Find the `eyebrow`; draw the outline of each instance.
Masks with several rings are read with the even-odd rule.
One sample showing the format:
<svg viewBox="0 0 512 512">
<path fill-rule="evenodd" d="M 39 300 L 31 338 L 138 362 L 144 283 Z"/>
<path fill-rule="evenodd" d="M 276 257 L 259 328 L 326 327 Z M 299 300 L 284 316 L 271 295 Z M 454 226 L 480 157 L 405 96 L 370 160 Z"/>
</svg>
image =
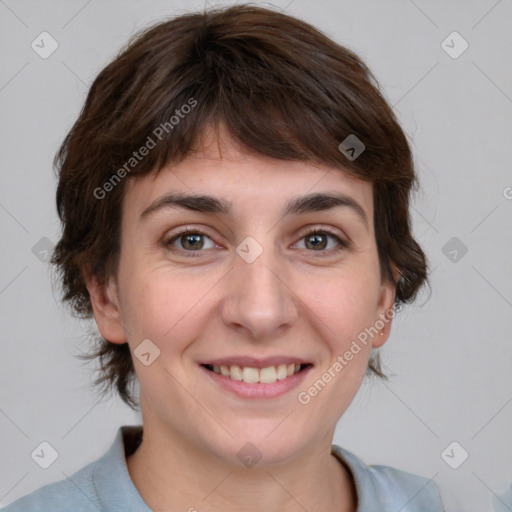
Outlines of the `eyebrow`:
<svg viewBox="0 0 512 512">
<path fill-rule="evenodd" d="M 179 193 L 169 194 L 157 199 L 148 206 L 141 214 L 139 220 L 141 221 L 151 216 L 162 209 L 177 208 L 181 208 L 198 212 L 228 215 L 232 215 L 232 207 L 231 203 L 209 195 L 194 195 Z M 368 231 L 368 219 L 365 211 L 361 205 L 351 197 L 342 193 L 312 193 L 305 195 L 292 198 L 283 210 L 282 216 L 304 214 L 314 212 L 330 210 L 336 207 L 344 207 L 352 209 L 361 219 Z"/>
</svg>

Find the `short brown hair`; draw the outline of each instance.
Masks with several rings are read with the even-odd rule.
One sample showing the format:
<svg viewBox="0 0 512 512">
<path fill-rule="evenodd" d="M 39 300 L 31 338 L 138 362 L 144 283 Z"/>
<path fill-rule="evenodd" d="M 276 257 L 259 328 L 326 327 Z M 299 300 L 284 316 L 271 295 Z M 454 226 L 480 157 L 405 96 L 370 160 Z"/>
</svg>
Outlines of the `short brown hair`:
<svg viewBox="0 0 512 512">
<path fill-rule="evenodd" d="M 409 211 L 410 192 L 417 186 L 411 153 L 406 137 L 367 66 L 352 52 L 338 44 L 305 22 L 277 11 L 245 5 L 182 15 L 155 25 L 139 33 L 94 80 L 81 113 L 54 158 L 59 177 L 56 201 L 63 232 L 52 259 L 61 279 L 64 299 L 80 317 L 92 318 L 92 308 L 83 272 L 90 272 L 101 283 L 116 272 L 119 253 L 121 205 L 125 180 L 159 171 L 167 164 L 179 162 L 197 148 L 206 127 L 225 125 L 231 137 L 249 151 L 282 160 L 319 162 L 344 170 L 373 184 L 374 225 L 382 279 L 391 281 L 396 287 L 395 307 L 413 301 L 421 285 L 427 282 L 426 256 L 411 235 Z M 138 405 L 129 387 L 135 382 L 134 368 L 128 344 L 114 344 L 99 336 L 95 352 L 86 357 L 99 358 L 101 365 L 97 384 L 116 389 L 123 400 L 132 407 Z M 350 135 L 355 135 L 366 147 L 356 159 L 347 158 L 337 146 Z M 378 357 L 371 360 L 368 371 L 384 377 Z M 134 161 L 134 152 L 150 145 L 150 138 L 154 144 L 142 159 Z M 396 282 L 391 271 L 392 263 L 399 269 L 400 277 Z"/>
</svg>

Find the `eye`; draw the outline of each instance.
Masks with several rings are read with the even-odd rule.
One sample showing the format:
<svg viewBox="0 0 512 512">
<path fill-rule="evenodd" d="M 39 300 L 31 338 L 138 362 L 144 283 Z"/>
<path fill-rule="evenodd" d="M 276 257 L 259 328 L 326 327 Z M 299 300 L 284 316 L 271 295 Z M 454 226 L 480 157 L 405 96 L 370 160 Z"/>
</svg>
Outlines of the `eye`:
<svg viewBox="0 0 512 512">
<path fill-rule="evenodd" d="M 191 253 L 200 253 L 204 249 L 213 249 L 217 246 L 210 237 L 201 231 L 191 226 L 176 233 L 168 239 L 163 242 L 165 247 L 172 252 L 181 254 L 192 257 L 197 255 Z M 349 243 L 340 238 L 338 235 L 325 228 L 317 228 L 310 230 L 302 236 L 301 241 L 305 241 L 305 247 L 298 247 L 301 249 L 309 250 L 313 252 L 324 253 L 338 252 L 349 247 Z M 333 243 L 329 244 L 329 240 L 335 241 Z M 205 243 L 205 239 L 210 242 Z"/>
<path fill-rule="evenodd" d="M 201 249 L 210 249 L 216 246 L 212 239 L 204 233 L 194 228 L 187 228 L 177 233 L 173 236 L 165 241 L 164 244 L 167 248 L 173 252 L 201 252 Z M 209 239 L 210 244 L 205 243 L 205 239 Z"/>
<path fill-rule="evenodd" d="M 305 241 L 305 248 L 317 252 L 330 252 L 334 249 L 334 252 L 348 248 L 348 243 L 343 240 L 337 235 L 330 231 L 324 228 L 322 229 L 316 228 L 309 231 L 300 239 Z M 333 240 L 337 243 L 329 247 L 329 239 Z"/>
</svg>

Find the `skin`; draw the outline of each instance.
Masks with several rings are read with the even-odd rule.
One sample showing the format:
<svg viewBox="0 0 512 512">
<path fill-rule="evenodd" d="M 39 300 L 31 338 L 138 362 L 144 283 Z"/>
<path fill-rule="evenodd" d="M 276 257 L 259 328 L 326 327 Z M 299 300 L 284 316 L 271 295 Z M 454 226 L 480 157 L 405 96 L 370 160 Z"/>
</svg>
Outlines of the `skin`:
<svg viewBox="0 0 512 512">
<path fill-rule="evenodd" d="M 160 349 L 160 356 L 148 367 L 133 357 L 139 384 L 145 438 L 136 452 L 126 460 L 130 476 L 150 509 L 173 511 L 280 511 L 355 512 L 357 501 L 350 472 L 330 452 L 336 424 L 356 394 L 366 371 L 372 347 L 380 347 L 389 337 L 391 321 L 331 380 L 306 406 L 298 402 L 297 393 L 308 389 L 349 347 L 359 334 L 393 308 L 394 286 L 381 280 L 373 223 L 372 185 L 343 171 L 307 162 L 282 161 L 246 153 L 224 134 L 219 140 L 208 132 L 201 149 L 176 165 L 126 183 L 122 214 L 120 259 L 117 273 L 102 287 L 92 277 L 87 280 L 95 317 L 100 333 L 112 343 L 129 343 L 132 352 L 144 339 L 149 339 Z M 279 397 L 267 399 L 242 399 L 218 387 L 200 368 L 197 361 L 236 355 L 264 356 L 283 355 L 302 357 L 314 365 L 302 385 Z M 308 193 L 333 191 L 347 193 L 363 207 L 369 221 L 368 229 L 356 212 L 347 207 L 283 217 L 280 211 L 291 198 Z M 207 194 L 232 202 L 233 216 L 167 207 L 140 221 L 140 214 L 155 200 L 171 192 Z M 189 226 L 205 234 L 202 249 L 188 249 L 186 236 L 173 240 L 174 254 L 165 243 L 181 228 Z M 320 249 L 307 244 L 306 228 L 330 228 L 343 240 L 351 241 L 347 249 L 325 234 Z M 249 264 L 236 253 L 236 247 L 249 235 L 263 247 L 262 255 Z M 244 467 L 236 454 L 248 441 L 255 445 L 263 457 L 254 467 Z"/>
</svg>

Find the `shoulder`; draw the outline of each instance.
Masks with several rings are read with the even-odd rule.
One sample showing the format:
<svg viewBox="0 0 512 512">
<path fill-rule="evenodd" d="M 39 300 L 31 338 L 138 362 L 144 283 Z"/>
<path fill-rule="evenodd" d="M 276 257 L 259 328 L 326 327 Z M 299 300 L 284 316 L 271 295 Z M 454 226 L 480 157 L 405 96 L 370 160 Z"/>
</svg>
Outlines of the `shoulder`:
<svg viewBox="0 0 512 512">
<path fill-rule="evenodd" d="M 59 481 L 44 486 L 21 498 L 3 509 L 3 512 L 46 512 L 50 510 L 56 512 L 73 510 L 75 512 L 97 512 L 100 508 L 98 505 L 98 498 L 94 486 L 94 473 L 97 462 L 93 462 L 78 471 L 71 476 Z"/>
<path fill-rule="evenodd" d="M 404 506 L 403 511 L 426 512 L 443 512 L 443 508 L 438 488 L 436 484 L 433 480 L 414 474 L 399 470 L 388 466 L 380 465 L 369 466 L 368 472 L 380 497 L 394 496 L 390 500 L 390 504 L 400 504 Z"/>
<path fill-rule="evenodd" d="M 16 501 L 3 510 L 3 512 L 96 512 L 106 510 L 110 511 L 137 512 L 151 512 L 144 502 L 130 478 L 126 463 L 126 454 L 132 452 L 140 441 L 142 434 L 142 426 L 122 426 L 118 430 L 115 440 L 108 451 L 97 460 L 87 465 L 69 477 L 57 482 L 47 485 Z"/>
<path fill-rule="evenodd" d="M 367 465 L 359 458 L 352 453 L 336 445 L 332 445 L 332 453 L 346 465 L 353 475 L 357 491 L 359 503 L 358 512 L 364 512 L 368 510 L 379 510 L 383 512 L 399 510 L 403 512 L 444 512 L 438 488 L 433 480 L 388 466 L 382 465 Z"/>
</svg>

